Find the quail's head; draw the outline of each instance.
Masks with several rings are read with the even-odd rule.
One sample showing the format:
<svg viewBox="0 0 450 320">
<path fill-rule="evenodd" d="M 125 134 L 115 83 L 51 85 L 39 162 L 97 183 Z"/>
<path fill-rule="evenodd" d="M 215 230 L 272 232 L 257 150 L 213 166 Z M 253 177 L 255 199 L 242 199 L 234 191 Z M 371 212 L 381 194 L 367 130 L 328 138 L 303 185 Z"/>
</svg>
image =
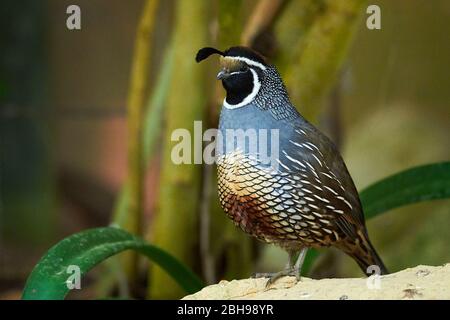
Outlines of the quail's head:
<svg viewBox="0 0 450 320">
<path fill-rule="evenodd" d="M 213 54 L 220 54 L 220 63 L 221 69 L 217 75 L 217 79 L 221 80 L 224 88 L 227 94 L 224 104 L 235 107 L 244 105 L 255 99 L 261 88 L 269 84 L 272 86 L 278 82 L 280 88 L 283 87 L 282 82 L 273 66 L 268 65 L 264 57 L 257 52 L 247 47 L 236 46 L 223 51 L 218 50 L 214 48 L 208 47 L 199 50 L 196 57 L 196 61 L 199 62 L 207 58 Z"/>
<path fill-rule="evenodd" d="M 213 54 L 219 54 L 221 67 L 217 77 L 221 81 L 226 91 L 226 97 L 223 102 L 223 106 L 227 109 L 237 109 L 251 104 L 256 106 L 261 110 L 268 110 L 276 119 L 291 118 L 299 117 L 298 111 L 291 104 L 287 91 L 279 74 L 275 67 L 267 62 L 265 58 L 257 52 L 247 47 L 236 46 L 223 51 L 208 47 L 199 50 L 196 57 L 198 63 Z"/>
</svg>

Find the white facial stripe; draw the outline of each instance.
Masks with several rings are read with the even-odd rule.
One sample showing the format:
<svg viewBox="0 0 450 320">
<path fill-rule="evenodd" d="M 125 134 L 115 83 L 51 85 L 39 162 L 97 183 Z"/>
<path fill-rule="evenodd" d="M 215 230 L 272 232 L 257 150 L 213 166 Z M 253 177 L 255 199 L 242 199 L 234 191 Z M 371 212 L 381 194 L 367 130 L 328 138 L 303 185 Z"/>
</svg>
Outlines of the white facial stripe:
<svg viewBox="0 0 450 320">
<path fill-rule="evenodd" d="M 226 98 L 224 99 L 223 104 L 225 108 L 230 109 L 236 109 L 244 106 L 251 102 L 255 98 L 259 91 L 261 86 L 261 82 L 260 82 L 257 74 L 254 70 L 250 68 L 251 73 L 252 71 L 253 79 L 253 87 L 252 92 L 239 103 L 234 105 L 232 104 L 227 103 Z"/>
<path fill-rule="evenodd" d="M 263 70 L 266 70 L 267 68 L 267 67 L 263 65 L 263 64 L 247 58 L 245 57 L 233 56 L 229 56 L 231 57 L 226 57 L 228 58 L 235 59 L 239 61 L 245 62 L 248 65 L 257 67 Z"/>
</svg>

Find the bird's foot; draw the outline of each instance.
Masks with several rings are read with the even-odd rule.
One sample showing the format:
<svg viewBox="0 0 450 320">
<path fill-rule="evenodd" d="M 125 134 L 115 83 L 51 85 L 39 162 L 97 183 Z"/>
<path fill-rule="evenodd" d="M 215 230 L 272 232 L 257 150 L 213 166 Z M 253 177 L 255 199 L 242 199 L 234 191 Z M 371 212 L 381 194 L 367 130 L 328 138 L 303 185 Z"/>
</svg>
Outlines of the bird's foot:
<svg viewBox="0 0 450 320">
<path fill-rule="evenodd" d="M 279 272 L 273 273 L 256 273 L 251 277 L 256 278 L 269 278 L 266 284 L 266 289 L 268 288 L 278 280 L 283 277 L 288 276 L 292 276 L 296 277 L 297 281 L 301 281 L 301 277 L 300 274 L 298 270 L 294 268 L 288 268 L 290 269 L 285 269 Z"/>
<path fill-rule="evenodd" d="M 278 273 L 255 273 L 250 277 L 253 278 L 269 278 Z"/>
</svg>

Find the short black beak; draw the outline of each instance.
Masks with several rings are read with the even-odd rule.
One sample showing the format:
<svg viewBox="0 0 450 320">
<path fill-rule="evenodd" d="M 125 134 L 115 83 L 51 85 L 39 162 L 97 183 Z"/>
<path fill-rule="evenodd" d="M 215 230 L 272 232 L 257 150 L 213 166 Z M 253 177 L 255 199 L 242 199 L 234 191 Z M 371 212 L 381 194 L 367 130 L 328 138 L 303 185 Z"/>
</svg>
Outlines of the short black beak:
<svg viewBox="0 0 450 320">
<path fill-rule="evenodd" d="M 218 80 L 222 80 L 227 78 L 231 75 L 227 72 L 228 71 L 224 69 L 222 70 L 217 74 L 217 78 Z"/>
</svg>

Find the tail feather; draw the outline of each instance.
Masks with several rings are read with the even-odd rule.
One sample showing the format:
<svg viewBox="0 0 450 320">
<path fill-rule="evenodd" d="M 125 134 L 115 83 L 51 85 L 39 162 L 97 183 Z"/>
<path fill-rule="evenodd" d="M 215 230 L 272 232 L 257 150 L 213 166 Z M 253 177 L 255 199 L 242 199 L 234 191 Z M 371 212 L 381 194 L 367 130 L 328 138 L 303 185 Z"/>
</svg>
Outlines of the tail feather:
<svg viewBox="0 0 450 320">
<path fill-rule="evenodd" d="M 373 269 L 367 269 L 372 266 L 378 267 L 381 275 L 390 274 L 387 268 L 373 246 L 369 240 L 366 234 L 362 232 L 358 232 L 358 237 L 360 241 L 349 243 L 347 242 L 342 249 L 346 253 L 354 259 L 364 273 L 364 274 L 369 275 L 373 274 L 373 272 L 379 270 Z"/>
<path fill-rule="evenodd" d="M 368 268 L 371 266 L 375 266 L 378 267 L 381 275 L 389 274 L 389 272 L 387 268 L 378 254 L 369 241 L 369 245 L 370 249 L 367 255 L 352 255 L 352 256 L 358 264 L 361 269 L 366 275 L 370 275 L 375 271 Z"/>
</svg>

